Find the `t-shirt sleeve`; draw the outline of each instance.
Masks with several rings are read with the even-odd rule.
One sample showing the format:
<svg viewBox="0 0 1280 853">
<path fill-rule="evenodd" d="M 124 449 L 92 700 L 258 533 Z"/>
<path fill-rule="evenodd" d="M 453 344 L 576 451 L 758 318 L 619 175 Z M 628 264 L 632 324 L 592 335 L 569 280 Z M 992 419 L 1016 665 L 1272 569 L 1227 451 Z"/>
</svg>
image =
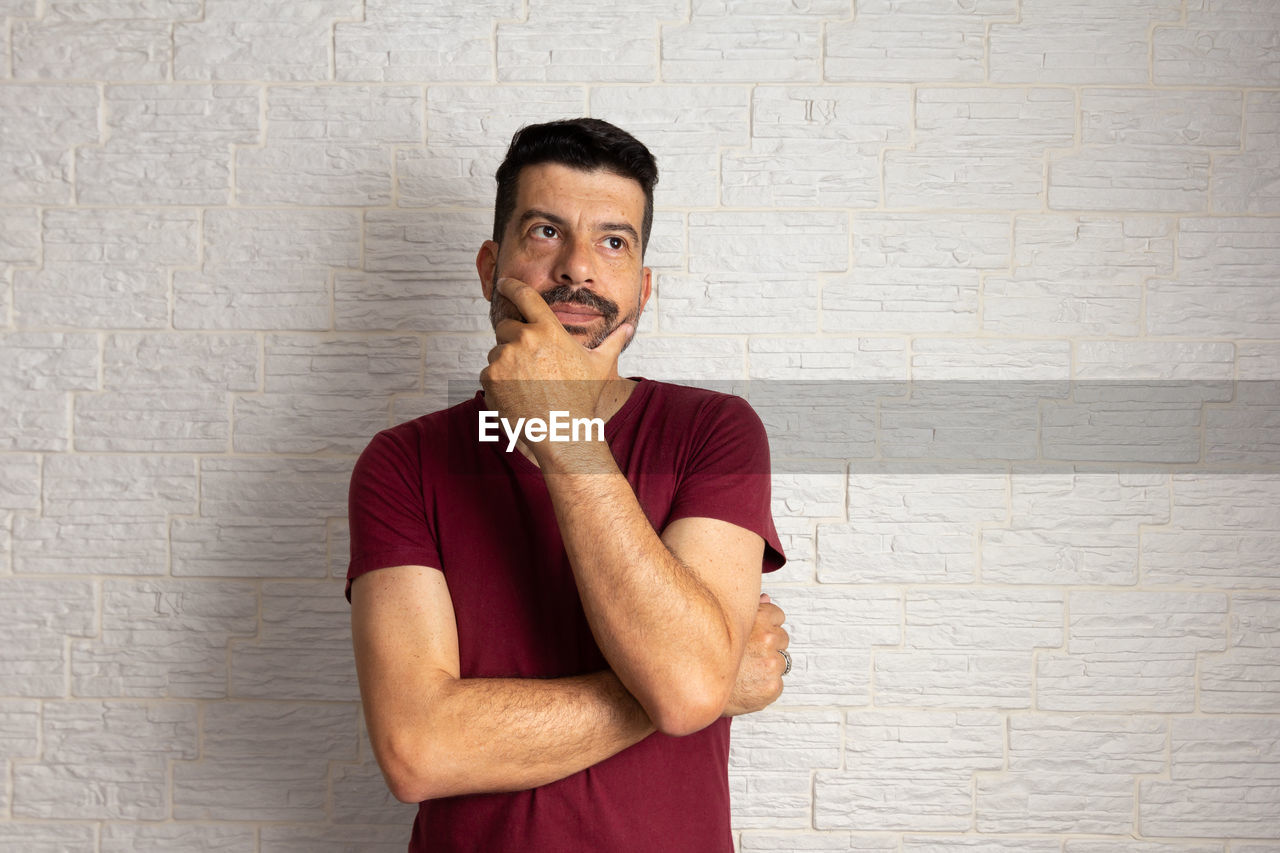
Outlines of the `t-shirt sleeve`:
<svg viewBox="0 0 1280 853">
<path fill-rule="evenodd" d="M 725 521 L 757 533 L 765 542 L 762 571 L 770 572 L 780 568 L 786 561 L 771 513 L 771 472 L 767 435 L 759 417 L 746 401 L 739 397 L 726 395 L 700 413 L 694 428 L 690 457 L 679 482 L 667 524 L 682 517 L 705 517 Z"/>
<path fill-rule="evenodd" d="M 417 565 L 439 568 L 440 562 L 437 541 L 429 520 L 422 481 L 423 469 L 415 434 L 404 428 L 379 432 L 360 456 L 354 468 L 350 483 L 348 510 L 351 554 L 347 577 L 347 596 L 349 600 L 351 581 L 363 574 L 377 569 L 403 565 Z"/>
</svg>

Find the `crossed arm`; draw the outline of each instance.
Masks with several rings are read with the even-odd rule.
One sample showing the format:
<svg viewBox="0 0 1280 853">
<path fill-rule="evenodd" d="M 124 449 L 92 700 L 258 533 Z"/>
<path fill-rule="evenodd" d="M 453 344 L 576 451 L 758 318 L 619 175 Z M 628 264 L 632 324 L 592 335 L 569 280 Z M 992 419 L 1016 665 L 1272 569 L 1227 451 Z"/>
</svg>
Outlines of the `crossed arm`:
<svg viewBox="0 0 1280 853">
<path fill-rule="evenodd" d="M 443 574 L 431 567 L 405 566 L 372 571 L 352 584 L 352 622 L 357 665 L 366 721 L 376 756 L 394 796 L 405 802 L 462 794 L 520 790 L 550 783 L 604 760 L 658 730 L 646 708 L 611 670 L 560 679 L 460 678 L 454 612 Z M 722 698 L 694 699 L 696 711 L 685 718 L 691 732 L 724 714 L 748 713 L 769 705 L 781 691 L 782 658 L 775 650 L 786 645 L 782 610 L 758 597 L 748 582 L 745 623 L 739 645 L 745 645 L 750 632 L 750 655 L 719 662 L 731 670 Z M 746 549 L 755 551 L 754 575 L 758 584 L 760 539 L 732 525 L 708 519 L 683 519 L 672 524 L 663 535 L 678 540 L 714 530 L 745 540 Z M 656 701 L 677 707 L 689 693 L 684 673 L 672 672 L 669 692 L 658 689 Z M 715 667 L 688 661 L 701 651 L 691 644 L 664 665 L 696 672 Z M 640 608 L 658 613 L 664 596 L 655 594 L 651 603 Z M 664 663 L 657 655 L 647 665 L 661 676 Z M 735 574 L 726 565 L 711 570 L 711 574 Z M 628 602 L 617 594 L 618 613 L 625 612 Z"/>
</svg>

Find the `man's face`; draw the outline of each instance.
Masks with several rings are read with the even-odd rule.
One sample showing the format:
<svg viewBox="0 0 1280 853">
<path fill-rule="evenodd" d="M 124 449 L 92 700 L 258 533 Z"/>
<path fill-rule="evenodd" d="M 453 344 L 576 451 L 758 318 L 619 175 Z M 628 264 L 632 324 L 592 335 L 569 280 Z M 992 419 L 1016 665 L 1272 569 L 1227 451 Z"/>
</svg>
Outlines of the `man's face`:
<svg viewBox="0 0 1280 853">
<path fill-rule="evenodd" d="M 635 325 L 651 291 L 651 271 L 642 263 L 640 233 L 645 204 L 644 192 L 636 181 L 607 171 L 580 171 L 553 162 L 524 167 L 519 175 L 516 205 L 499 244 L 486 240 L 476 259 L 485 297 L 490 300 L 490 321 L 495 325 L 504 318 L 520 319 L 520 313 L 510 301 L 495 292 L 499 278 L 515 278 L 535 288 L 546 300 L 568 333 L 593 349 L 623 322 Z"/>
</svg>

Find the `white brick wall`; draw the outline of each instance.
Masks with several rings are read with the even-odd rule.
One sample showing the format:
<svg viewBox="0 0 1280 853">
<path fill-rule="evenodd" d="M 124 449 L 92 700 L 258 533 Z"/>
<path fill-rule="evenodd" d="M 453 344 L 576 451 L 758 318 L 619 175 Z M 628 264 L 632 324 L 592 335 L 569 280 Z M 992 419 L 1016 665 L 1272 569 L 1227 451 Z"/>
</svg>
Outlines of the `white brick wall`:
<svg viewBox="0 0 1280 853">
<path fill-rule="evenodd" d="M 730 775 L 736 843 L 743 853 L 1276 853 L 1280 848 L 1280 59 L 1280 6 L 1270 0 L 650 0 L 589 10 L 557 0 L 313 0 L 0 0 L 0 849 L 17 851 L 295 853 L 404 850 L 412 812 L 387 794 L 361 725 L 343 588 L 347 478 L 355 455 L 376 430 L 446 404 L 448 379 L 474 380 L 491 341 L 473 262 L 490 229 L 492 174 L 514 129 L 533 121 L 588 113 L 618 122 L 652 146 L 662 169 L 651 249 L 657 291 L 622 370 L 668 380 L 740 383 L 773 436 L 775 518 L 792 562 L 765 584 L 788 614 L 795 668 L 774 708 L 736 722 Z"/>
</svg>

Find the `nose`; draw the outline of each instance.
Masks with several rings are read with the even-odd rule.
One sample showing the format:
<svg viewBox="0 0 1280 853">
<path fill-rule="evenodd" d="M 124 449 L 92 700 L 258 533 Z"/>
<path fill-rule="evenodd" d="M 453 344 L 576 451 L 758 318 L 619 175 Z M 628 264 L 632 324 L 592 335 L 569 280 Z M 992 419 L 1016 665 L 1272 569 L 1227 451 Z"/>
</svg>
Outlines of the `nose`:
<svg viewBox="0 0 1280 853">
<path fill-rule="evenodd" d="M 594 265 L 595 259 L 589 243 L 579 239 L 571 238 L 565 240 L 557 257 L 554 277 L 558 283 L 576 285 L 594 283 Z"/>
</svg>

